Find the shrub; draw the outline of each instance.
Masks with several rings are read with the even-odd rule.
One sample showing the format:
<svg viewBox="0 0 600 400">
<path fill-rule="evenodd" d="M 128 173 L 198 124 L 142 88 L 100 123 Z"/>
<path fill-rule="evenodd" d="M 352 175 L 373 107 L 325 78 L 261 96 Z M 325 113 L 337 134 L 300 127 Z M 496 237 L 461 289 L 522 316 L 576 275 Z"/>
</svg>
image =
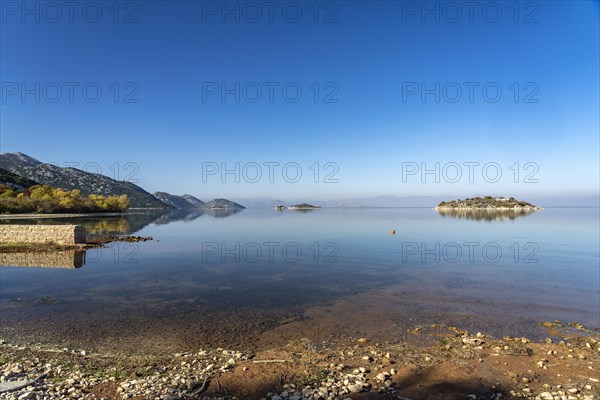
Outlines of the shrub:
<svg viewBox="0 0 600 400">
<path fill-rule="evenodd" d="M 67 213 L 112 212 L 124 212 L 129 206 L 129 200 L 127 195 L 113 196 L 102 196 L 93 194 L 86 197 L 82 196 L 80 190 L 76 190 L 66 191 L 59 188 L 55 188 L 45 185 L 34 185 L 29 190 L 17 194 L 9 188 L 0 188 L 0 212 L 5 213 Z"/>
</svg>

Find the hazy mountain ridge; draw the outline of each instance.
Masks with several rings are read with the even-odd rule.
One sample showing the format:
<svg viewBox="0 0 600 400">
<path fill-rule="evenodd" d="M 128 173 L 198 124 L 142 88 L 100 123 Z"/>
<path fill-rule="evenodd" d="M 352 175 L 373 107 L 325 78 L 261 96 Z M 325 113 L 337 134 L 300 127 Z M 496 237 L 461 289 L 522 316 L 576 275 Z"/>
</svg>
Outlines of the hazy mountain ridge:
<svg viewBox="0 0 600 400">
<path fill-rule="evenodd" d="M 243 209 L 247 208 L 238 203 L 225 199 L 214 199 L 210 201 L 205 203 L 203 207 L 205 209 Z"/>
<path fill-rule="evenodd" d="M 323 207 L 330 208 L 401 207 L 432 207 L 449 198 L 466 197 L 453 195 L 437 196 L 399 196 L 393 195 L 369 197 L 344 198 L 333 200 L 302 199 L 302 201 L 284 201 L 269 197 L 258 197 L 235 199 L 228 204 L 229 200 L 219 199 L 206 203 L 188 194 L 181 196 L 174 196 L 182 201 L 179 206 L 171 204 L 167 204 L 135 184 L 124 181 L 118 181 L 103 175 L 90 173 L 74 168 L 63 168 L 50 164 L 46 164 L 24 153 L 0 153 L 0 167 L 12 174 L 17 174 L 11 178 L 6 175 L 2 178 L 8 183 L 24 186 L 28 180 L 36 183 L 48 185 L 68 190 L 79 189 L 85 197 L 90 194 L 113 195 L 127 194 L 132 208 L 184 208 L 195 207 L 213 209 L 273 208 L 279 205 L 289 206 L 293 204 L 304 202 Z M 534 195 L 527 196 L 527 200 L 542 207 L 600 207 L 600 197 L 591 195 L 585 196 L 549 196 Z M 12 182 L 19 179 L 24 185 Z M 481 194 L 469 194 L 470 198 Z"/>
<path fill-rule="evenodd" d="M 239 210 L 247 208 L 238 203 L 225 199 L 219 198 L 206 202 L 204 202 L 193 196 L 188 194 L 180 196 L 178 195 L 174 195 L 164 192 L 155 192 L 154 195 L 163 202 L 175 208 L 180 209 L 199 208 L 205 210 L 217 210 L 221 209 L 230 210 Z"/>
<path fill-rule="evenodd" d="M 188 194 L 183 194 L 185 195 L 180 196 L 188 202 L 196 207 L 203 207 L 205 204 L 206 203 L 197 198 L 193 196 Z"/>
<path fill-rule="evenodd" d="M 172 207 L 179 209 L 192 208 L 197 207 L 189 202 L 181 196 L 174 195 L 164 192 L 156 192 L 152 194 L 162 202 Z"/>
<path fill-rule="evenodd" d="M 106 176 L 87 172 L 71 167 L 65 168 L 50 164 L 46 164 L 34 158 L 22 153 L 2 153 L 0 157 L 0 167 L 20 176 L 37 182 L 46 185 L 67 190 L 79 189 L 84 196 L 95 194 L 107 196 L 125 194 L 129 197 L 130 206 L 134 208 L 163 208 L 170 207 L 140 187 L 130 182 L 115 180 Z"/>
<path fill-rule="evenodd" d="M 256 209 L 260 209 L 267 208 L 271 209 L 279 205 L 283 205 L 288 206 L 295 203 L 287 202 L 270 198 L 264 197 L 256 197 L 258 198 L 236 199 L 232 200 L 240 204 L 244 204 L 247 208 Z"/>
</svg>

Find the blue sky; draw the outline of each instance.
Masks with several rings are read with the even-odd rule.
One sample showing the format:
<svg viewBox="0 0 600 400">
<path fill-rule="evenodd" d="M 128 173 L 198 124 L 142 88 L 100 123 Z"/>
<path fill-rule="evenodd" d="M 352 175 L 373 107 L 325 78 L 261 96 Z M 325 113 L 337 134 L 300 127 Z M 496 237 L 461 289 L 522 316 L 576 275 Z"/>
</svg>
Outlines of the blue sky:
<svg viewBox="0 0 600 400">
<path fill-rule="evenodd" d="M 462 2 L 362 1 L 318 2 L 195 2 L 189 1 L 77 2 L 72 10 L 59 3 L 2 1 L 0 74 L 2 83 L 0 151 L 21 151 L 46 162 L 75 163 L 94 172 L 99 165 L 105 175 L 136 179 L 145 190 L 195 194 L 201 198 L 270 196 L 283 199 L 312 198 L 329 199 L 393 194 L 402 196 L 486 193 L 513 195 L 593 195 L 599 192 L 599 5 L 598 1 L 482 2 L 471 11 Z M 239 183 L 233 173 L 221 176 L 221 167 L 234 169 L 239 162 Z M 422 166 L 433 170 L 439 162 L 439 174 L 421 175 Z M 473 179 L 468 180 L 469 162 L 474 162 Z M 256 183 L 256 165 L 261 167 L 262 176 Z M 461 168 L 461 178 L 456 180 L 456 164 Z M 269 181 L 269 164 L 275 173 Z M 294 183 L 297 169 L 303 175 Z"/>
</svg>

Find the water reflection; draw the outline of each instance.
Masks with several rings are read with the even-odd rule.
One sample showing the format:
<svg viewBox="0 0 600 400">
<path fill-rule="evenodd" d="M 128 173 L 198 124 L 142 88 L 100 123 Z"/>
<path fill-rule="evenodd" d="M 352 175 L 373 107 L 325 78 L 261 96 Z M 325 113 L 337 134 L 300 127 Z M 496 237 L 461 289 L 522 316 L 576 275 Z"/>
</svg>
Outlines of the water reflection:
<svg viewBox="0 0 600 400">
<path fill-rule="evenodd" d="M 130 235 L 135 233 L 147 226 L 166 212 L 166 210 L 158 210 L 146 210 L 138 212 L 135 211 L 118 216 L 104 217 L 96 217 L 60 218 L 61 217 L 53 218 L 8 219 L 0 219 L 0 224 L 21 224 L 44 225 L 57 225 L 70 224 L 81 225 L 85 227 L 87 237 L 92 238 L 101 236 L 122 235 Z"/>
<path fill-rule="evenodd" d="M 191 208 L 187 209 L 165 209 L 143 210 L 135 210 L 119 216 L 106 217 L 102 217 L 58 218 L 5 219 L 0 219 L 0 224 L 28 224 L 51 225 L 73 224 L 85 226 L 87 238 L 96 238 L 104 236 L 123 235 L 133 235 L 150 224 L 163 225 L 179 221 L 189 222 L 195 220 L 205 214 L 217 218 L 224 218 L 235 214 L 243 210 L 233 209 L 212 209 Z"/>
<path fill-rule="evenodd" d="M 211 209 L 191 208 L 186 209 L 177 209 L 169 210 L 151 222 L 158 225 L 162 225 L 180 221 L 187 222 L 193 221 L 205 214 L 217 218 L 224 218 L 235 214 L 243 210 L 235 209 Z"/>
<path fill-rule="evenodd" d="M 294 213 L 247 209 L 228 219 L 216 219 L 209 215 L 172 210 L 162 214 L 162 221 L 181 221 L 168 226 L 154 223 L 135 235 L 155 237 L 148 243 L 111 243 L 112 248 L 87 250 L 84 268 L 64 270 L 45 268 L 0 268 L 0 334 L 25 336 L 44 333 L 45 340 L 61 343 L 68 333 L 81 349 L 93 346 L 136 351 L 175 351 L 208 347 L 278 346 L 302 336 L 320 339 L 331 332 L 335 338 L 368 337 L 378 341 L 402 338 L 401 334 L 414 325 L 447 324 L 501 336 L 514 327 L 519 335 L 536 336 L 516 322 L 531 318 L 531 328 L 540 321 L 567 320 L 597 327 L 598 281 L 598 209 L 553 209 L 513 222 L 475 222 L 441 217 L 428 208 L 416 209 L 323 209 L 317 213 Z M 38 304 L 33 301 L 46 296 L 59 300 L 56 305 Z M 452 251 L 458 249 L 463 253 L 457 258 Z M 392 228 L 397 230 L 397 236 L 389 235 Z M 405 246 L 414 244 L 416 252 Z"/>
<path fill-rule="evenodd" d="M 462 208 L 460 209 L 437 209 L 436 211 L 443 217 L 452 217 L 460 219 L 478 220 L 495 221 L 514 220 L 519 217 L 527 216 L 535 212 L 535 210 L 506 209 L 502 210 L 474 209 L 468 209 Z"/>
<path fill-rule="evenodd" d="M 4 266 L 21 267 L 59 268 L 75 269 L 80 268 L 85 264 L 85 251 L 75 250 L 66 250 L 64 251 L 36 252 L 26 252 L 0 253 L 0 265 Z"/>
<path fill-rule="evenodd" d="M 231 216 L 243 210 L 239 209 L 205 209 L 204 212 L 209 215 L 216 218 L 223 218 Z"/>
<path fill-rule="evenodd" d="M 46 218 L 13 220 L 7 219 L 0 220 L 0 224 L 6 224 L 17 223 L 54 225 L 67 223 L 85 226 L 87 239 L 92 241 L 100 237 L 120 235 L 133 235 L 150 224 L 163 225 L 179 221 L 188 222 L 194 221 L 205 214 L 215 218 L 225 218 L 242 210 L 232 209 L 208 209 L 192 208 L 189 209 L 149 210 L 128 213 L 121 216 L 94 218 Z M 9 252 L 0 252 L 0 266 L 53 268 L 67 268 L 71 269 L 80 268 L 86 264 L 86 250 L 55 250 L 51 251 Z M 122 256 L 126 262 L 131 262 L 131 256 L 139 252 L 138 243 L 118 243 L 106 245 L 113 257 Z M 91 263 L 96 262 L 96 257 L 93 252 L 102 252 L 103 248 L 91 250 Z M 122 255 L 116 250 L 121 250 Z"/>
<path fill-rule="evenodd" d="M 163 213 L 151 222 L 158 225 L 162 225 L 167 224 L 178 221 L 189 222 L 194 220 L 203 215 L 202 209 L 198 208 L 192 208 L 188 209 L 172 209 L 167 211 Z"/>
</svg>

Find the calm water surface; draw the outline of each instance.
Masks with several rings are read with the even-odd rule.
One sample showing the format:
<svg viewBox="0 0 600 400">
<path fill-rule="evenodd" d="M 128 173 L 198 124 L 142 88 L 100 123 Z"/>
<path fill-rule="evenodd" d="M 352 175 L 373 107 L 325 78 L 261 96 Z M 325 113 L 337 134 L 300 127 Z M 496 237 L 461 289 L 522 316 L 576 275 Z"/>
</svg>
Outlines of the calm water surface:
<svg viewBox="0 0 600 400">
<path fill-rule="evenodd" d="M 0 267 L 0 332 L 6 337 L 96 348 L 163 351 L 221 345 L 245 348 L 277 345 L 302 336 L 316 341 L 334 338 L 365 336 L 383 340 L 402 339 L 407 329 L 424 323 L 448 323 L 493 334 L 548 335 L 536 325 L 546 320 L 576 321 L 595 329 L 600 325 L 599 209 L 548 209 L 525 216 L 488 216 L 441 215 L 430 209 L 324 209 L 308 212 L 245 210 L 231 215 L 175 212 L 165 215 L 151 214 L 99 220 L 80 220 L 92 235 L 120 233 L 154 237 L 153 241 L 138 243 L 112 243 L 109 248 L 88 250 L 82 266 L 66 253 L 62 268 Z M 29 255 L 28 265 L 44 264 Z M 58 220 L 41 223 L 65 223 Z"/>
</svg>

